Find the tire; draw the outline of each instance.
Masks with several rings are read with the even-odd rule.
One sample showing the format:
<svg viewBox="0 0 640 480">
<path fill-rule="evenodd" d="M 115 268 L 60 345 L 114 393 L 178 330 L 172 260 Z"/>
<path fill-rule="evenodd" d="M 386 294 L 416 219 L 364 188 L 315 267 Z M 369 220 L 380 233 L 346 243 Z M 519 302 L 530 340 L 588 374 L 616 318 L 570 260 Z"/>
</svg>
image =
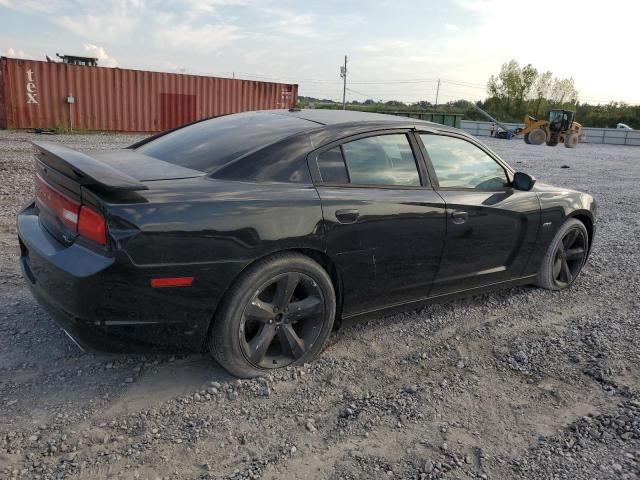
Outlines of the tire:
<svg viewBox="0 0 640 480">
<path fill-rule="evenodd" d="M 335 292 L 329 275 L 318 263 L 306 256 L 294 252 L 275 254 L 257 262 L 240 275 L 228 292 L 215 316 L 208 340 L 209 353 L 230 374 L 243 378 L 250 378 L 265 374 L 274 369 L 310 362 L 320 353 L 333 328 L 336 306 Z"/>
<path fill-rule="evenodd" d="M 531 143 L 529 139 L 529 133 L 528 133 L 524 135 L 524 141 L 526 144 L 530 144 Z"/>
<path fill-rule="evenodd" d="M 547 137 L 546 132 L 539 128 L 534 129 L 528 134 L 529 142 L 529 143 L 535 145 L 541 145 L 546 142 Z"/>
<path fill-rule="evenodd" d="M 546 143 L 547 147 L 548 146 L 554 147 L 557 146 L 558 142 L 557 140 L 554 141 L 548 140 Z"/>
<path fill-rule="evenodd" d="M 566 148 L 575 148 L 579 142 L 579 138 L 578 134 L 574 133 L 570 133 L 565 137 L 565 141 L 564 144 Z"/>
<path fill-rule="evenodd" d="M 570 287 L 579 275 L 583 267 L 587 257 L 589 246 L 589 239 L 588 232 L 584 224 L 576 219 L 570 218 L 561 226 L 551 242 L 541 264 L 536 280 L 537 286 L 550 290 L 560 290 Z"/>
</svg>

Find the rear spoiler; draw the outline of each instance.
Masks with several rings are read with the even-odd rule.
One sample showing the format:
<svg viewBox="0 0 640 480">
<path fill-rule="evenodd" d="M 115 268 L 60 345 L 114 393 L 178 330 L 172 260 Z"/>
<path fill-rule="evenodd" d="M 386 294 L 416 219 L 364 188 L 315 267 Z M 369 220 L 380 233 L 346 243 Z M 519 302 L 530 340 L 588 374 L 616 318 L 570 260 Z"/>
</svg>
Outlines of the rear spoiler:
<svg viewBox="0 0 640 480">
<path fill-rule="evenodd" d="M 102 189 L 120 191 L 131 191 L 148 190 L 148 186 L 127 174 L 95 158 L 59 144 L 48 142 L 31 142 L 39 151 L 37 158 L 46 165 L 84 186 L 96 186 Z"/>
</svg>

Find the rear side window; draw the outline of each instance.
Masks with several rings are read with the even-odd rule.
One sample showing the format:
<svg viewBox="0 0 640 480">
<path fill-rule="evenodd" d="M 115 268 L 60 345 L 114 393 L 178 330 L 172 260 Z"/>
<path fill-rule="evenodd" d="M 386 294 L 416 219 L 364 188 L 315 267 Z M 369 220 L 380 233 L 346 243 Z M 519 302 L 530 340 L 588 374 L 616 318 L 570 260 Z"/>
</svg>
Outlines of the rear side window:
<svg viewBox="0 0 640 480">
<path fill-rule="evenodd" d="M 317 160 L 323 182 L 328 183 L 349 183 L 349 180 L 341 149 L 339 146 L 321 153 L 318 157 Z"/>
<path fill-rule="evenodd" d="M 420 179 L 414 155 L 406 134 L 390 134 L 364 138 L 343 144 L 342 148 L 351 183 L 369 185 L 406 186 L 420 186 Z"/>
<path fill-rule="evenodd" d="M 254 112 L 223 116 L 196 123 L 163 135 L 144 144 L 136 149 L 140 153 L 177 165 L 209 173 L 213 172 L 245 154 L 310 128 L 313 124 L 305 120 L 289 116 Z"/>
</svg>

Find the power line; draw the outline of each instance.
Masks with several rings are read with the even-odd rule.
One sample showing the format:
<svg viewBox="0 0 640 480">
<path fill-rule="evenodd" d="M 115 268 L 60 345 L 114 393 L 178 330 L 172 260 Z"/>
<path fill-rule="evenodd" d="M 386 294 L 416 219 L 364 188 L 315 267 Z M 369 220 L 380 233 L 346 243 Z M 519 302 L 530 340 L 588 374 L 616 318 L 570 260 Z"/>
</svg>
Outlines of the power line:
<svg viewBox="0 0 640 480">
<path fill-rule="evenodd" d="M 378 101 L 382 101 L 384 100 L 378 97 L 379 96 L 370 95 L 366 93 L 351 89 L 352 88 L 347 88 L 348 91 L 362 96 L 368 99 L 377 99 Z"/>
</svg>

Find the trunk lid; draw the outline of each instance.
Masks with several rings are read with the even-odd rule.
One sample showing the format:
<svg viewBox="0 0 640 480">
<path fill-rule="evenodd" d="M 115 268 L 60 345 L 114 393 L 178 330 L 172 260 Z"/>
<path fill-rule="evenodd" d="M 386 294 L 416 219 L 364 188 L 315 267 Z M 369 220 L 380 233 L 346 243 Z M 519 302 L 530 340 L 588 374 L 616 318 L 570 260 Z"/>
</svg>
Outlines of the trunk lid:
<svg viewBox="0 0 640 480">
<path fill-rule="evenodd" d="M 36 203 L 38 207 L 40 222 L 57 240 L 67 245 L 72 244 L 84 230 L 80 224 L 83 218 L 90 218 L 94 221 L 99 220 L 95 215 L 101 215 L 106 220 L 108 213 L 101 198 L 128 197 L 139 191 L 148 190 L 153 181 L 191 178 L 204 176 L 206 173 L 176 165 L 129 150 L 85 154 L 59 144 L 48 142 L 32 142 L 38 150 L 36 157 Z"/>
</svg>

